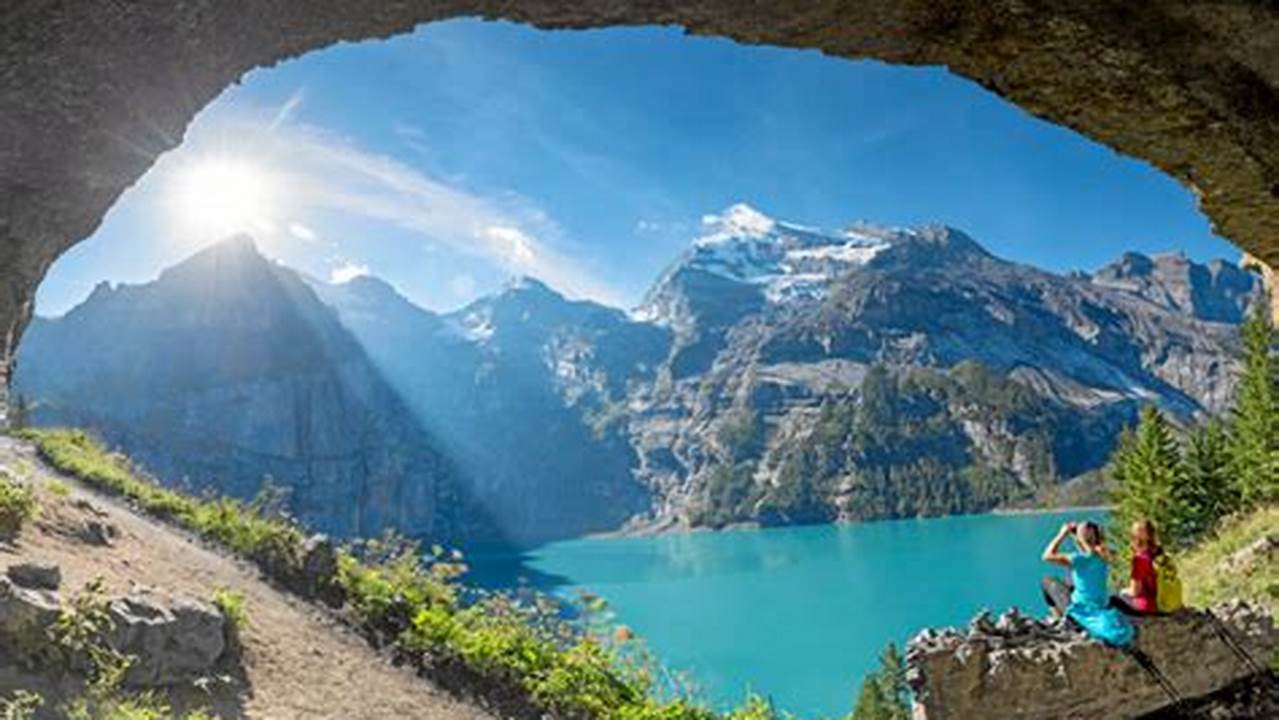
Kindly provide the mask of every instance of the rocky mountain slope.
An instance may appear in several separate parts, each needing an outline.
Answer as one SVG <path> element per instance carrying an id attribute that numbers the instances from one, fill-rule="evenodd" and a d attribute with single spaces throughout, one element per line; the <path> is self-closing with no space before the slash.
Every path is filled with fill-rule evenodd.
<path id="1" fill-rule="evenodd" d="M 1176 257 L 1111 265 L 1094 275 L 1060 276 L 996 258 L 953 227 L 895 229 L 861 226 L 836 234 L 779 222 L 740 204 L 708 219 L 704 235 L 660 278 L 637 315 L 673 331 L 673 346 L 654 386 L 632 397 L 631 434 L 641 454 L 640 477 L 661 490 L 660 514 L 714 524 L 737 521 L 787 522 L 911 515 L 979 509 L 1102 465 L 1118 431 L 1144 402 L 1155 402 L 1181 420 L 1220 409 L 1231 379 L 1234 328 L 1258 284 L 1247 272 L 1221 263 L 1207 269 Z"/>
<path id="2" fill-rule="evenodd" d="M 375 534 L 386 526 L 448 538 L 468 532 L 484 532 L 485 515 L 459 494 L 450 464 L 368 359 L 363 349 L 296 273 L 264 259 L 248 238 L 234 238 L 205 250 L 142 286 L 97 287 L 88 300 L 62 318 L 38 321 L 23 348 L 23 374 L 17 385 L 38 398 L 40 423 L 91 427 L 165 478 L 183 478 L 196 489 L 207 487 L 238 497 L 253 498 L 269 485 L 286 493 L 288 509 L 313 526 L 342 534 Z"/>
<path id="3" fill-rule="evenodd" d="M 1225 263 L 1197 264 L 1178 256 L 1127 256 L 1092 274 L 1057 275 L 996 258 L 959 230 L 938 226 L 908 229 L 861 226 L 834 233 L 781 222 L 741 204 L 707 218 L 702 233 L 659 279 L 635 313 L 567 299 L 533 279 L 523 279 L 454 313 L 438 314 L 419 309 L 375 277 L 337 285 L 301 279 L 238 243 L 210 250 L 147 286 L 101 289 L 66 318 L 37 322 L 25 340 L 16 386 L 39 402 L 38 420 L 96 426 L 147 463 L 246 495 L 265 471 L 289 486 L 308 517 L 332 508 L 342 519 L 324 524 L 341 532 L 390 524 L 415 532 L 443 528 L 469 538 L 529 542 L 632 525 L 650 526 L 817 522 L 982 510 L 1099 467 L 1142 403 L 1154 402 L 1182 421 L 1220 410 L 1233 379 L 1235 327 L 1260 285 L 1250 273 Z M 256 271 L 214 281 L 235 265 L 209 259 L 242 254 Z"/>

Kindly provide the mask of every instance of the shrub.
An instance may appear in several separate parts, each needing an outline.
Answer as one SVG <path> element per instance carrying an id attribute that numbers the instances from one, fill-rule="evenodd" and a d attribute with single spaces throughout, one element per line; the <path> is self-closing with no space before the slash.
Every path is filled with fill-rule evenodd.
<path id="1" fill-rule="evenodd" d="M 17 690 L 11 698 L 0 698 L 0 720 L 32 720 L 35 716 L 36 711 L 44 704 L 43 698 L 37 694 L 24 690 Z"/>
<path id="2" fill-rule="evenodd" d="M 659 687 L 654 677 L 671 677 L 654 669 L 652 658 L 631 641 L 611 643 L 612 629 L 596 622 L 601 601 L 576 610 L 539 594 L 530 600 L 507 595 L 464 590 L 455 582 L 464 569 L 459 555 L 434 546 L 423 552 L 418 544 L 392 535 L 355 543 L 338 552 L 338 580 L 345 592 L 348 618 L 376 645 L 392 648 L 401 659 L 413 661 L 427 672 L 443 663 L 459 664 L 493 690 L 523 698 L 541 713 L 568 720 L 780 720 L 781 716 L 757 698 L 727 717 L 704 708 L 676 681 Z M 288 519 L 268 511 L 266 502 L 247 503 L 225 498 L 194 498 L 157 486 L 133 471 L 124 457 L 109 453 L 80 430 L 27 430 L 21 435 L 34 442 L 47 462 L 95 487 L 124 497 L 142 509 L 195 532 L 238 555 L 255 560 L 270 575 L 298 571 L 304 542 L 303 530 Z M 83 701 L 94 714 L 67 714 L 74 720 L 90 717 L 117 720 L 149 720 L 169 717 L 167 707 L 153 698 L 126 697 L 109 693 Z M 241 597 L 222 592 L 213 599 L 228 617 L 242 616 Z"/>
<path id="3" fill-rule="evenodd" d="M 232 631 L 239 632 L 246 628 L 248 623 L 248 616 L 243 593 L 226 588 L 219 588 L 212 597 L 212 604 L 219 609 L 227 620 Z"/>
<path id="4" fill-rule="evenodd" d="M 35 496 L 30 487 L 15 480 L 0 469 L 0 540 L 11 540 L 17 535 L 23 525 L 35 515 L 37 508 Z"/>

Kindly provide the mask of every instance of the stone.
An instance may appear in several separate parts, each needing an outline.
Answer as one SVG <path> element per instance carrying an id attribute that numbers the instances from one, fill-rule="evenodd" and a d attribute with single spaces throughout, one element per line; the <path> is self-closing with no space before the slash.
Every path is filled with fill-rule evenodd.
<path id="1" fill-rule="evenodd" d="M 1228 573 L 1246 573 L 1263 564 L 1275 562 L 1276 555 L 1279 555 L 1279 534 L 1269 534 L 1228 556 L 1222 563 L 1222 571 Z"/>
<path id="2" fill-rule="evenodd" d="M 421 23 L 466 15 L 533 23 L 546 29 L 648 24 L 683 27 L 693 34 L 727 36 L 741 42 L 816 49 L 833 56 L 946 67 L 1048 121 L 1058 122 L 1117 150 L 1148 161 L 1192 189 L 1218 232 L 1273 267 L 1279 264 L 1279 146 L 1279 68 L 1272 39 L 1279 34 L 1279 7 L 1247 0 L 1200 3 L 1178 0 L 1029 3 L 1019 0 L 804 2 L 742 3 L 737 0 L 659 0 L 637 3 L 530 0 L 434 3 L 379 0 L 355 4 L 332 0 L 283 0 L 257 4 L 155 3 L 137 7 L 116 3 L 27 3 L 0 25 L 0 138 L 0 275 L 0 386 L 8 382 L 20 337 L 33 312 L 35 287 L 57 256 L 92 232 L 121 193 L 139 179 L 162 153 L 178 145 L 196 112 L 248 71 L 341 41 L 377 38 L 410 31 Z"/>
<path id="3" fill-rule="evenodd" d="M 44 563 L 30 562 L 13 565 L 6 569 L 6 574 L 13 583 L 20 587 L 32 589 L 49 590 L 58 590 L 62 579 L 60 567 L 51 563 Z"/>
<path id="4" fill-rule="evenodd" d="M 917 699 L 916 717 L 931 720 L 962 718 L 1041 720 L 1066 717 L 1134 718 L 1168 708 L 1171 698 L 1131 655 L 1096 642 L 1077 632 L 1029 618 L 1010 620 L 995 623 L 990 633 L 983 622 L 975 621 L 966 633 L 951 629 L 917 635 L 907 646 L 908 678 Z M 1137 618 L 1136 649 L 1147 656 L 1183 698 L 1191 699 L 1214 695 L 1254 677 L 1274 654 L 1279 638 L 1273 619 L 1263 609 L 1236 601 L 1204 611 L 1186 610 L 1166 616 Z M 1231 646 L 1235 645 L 1246 654 L 1242 659 Z M 1234 642 L 1222 638 L 1223 629 Z"/>
<path id="5" fill-rule="evenodd" d="M 36 636 L 43 637 L 44 629 L 55 623 L 61 610 L 61 605 L 56 594 L 51 591 L 18 586 L 6 575 L 0 578 L 0 650 L 17 639 L 28 638 Z"/>
<path id="6" fill-rule="evenodd" d="M 339 570 L 337 548 L 327 535 L 316 534 L 309 537 L 303 545 L 302 579 L 305 596 L 318 599 L 332 607 L 341 607 L 345 600 L 345 593 L 337 579 Z"/>
<path id="7" fill-rule="evenodd" d="M 108 604 L 108 613 L 115 625 L 109 640 L 112 647 L 135 658 L 124 679 L 125 684 L 135 687 L 160 687 L 184 682 L 213 672 L 227 648 L 226 635 L 226 618 L 214 606 L 188 598 L 174 598 L 166 601 L 147 594 L 137 593 L 127 597 L 114 599 Z"/>
<path id="8" fill-rule="evenodd" d="M 119 532 L 113 524 L 98 520 L 86 520 L 77 533 L 79 537 L 87 543 L 99 546 L 110 546 Z"/>

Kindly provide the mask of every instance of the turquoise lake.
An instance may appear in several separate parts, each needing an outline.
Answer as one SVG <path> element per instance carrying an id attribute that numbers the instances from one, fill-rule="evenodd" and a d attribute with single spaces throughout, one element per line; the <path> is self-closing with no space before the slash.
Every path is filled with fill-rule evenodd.
<path id="1" fill-rule="evenodd" d="M 805 717 L 847 714 L 863 674 L 874 668 L 879 650 L 890 641 L 902 643 L 922 627 L 963 624 L 984 607 L 997 612 L 1012 606 L 1042 614 L 1038 579 L 1051 570 L 1038 559 L 1043 546 L 1065 519 L 1100 518 L 1098 511 L 1023 515 L 985 515 L 841 525 L 660 535 L 655 537 L 580 539 L 551 544 L 526 552 L 519 559 L 540 585 L 566 597 L 585 589 L 607 598 L 620 623 L 632 627 L 669 666 L 689 673 L 710 702 L 726 705 L 740 700 L 748 688 L 772 698 L 777 706 Z M 507 573 L 500 558 L 473 557 L 479 576 Z"/>

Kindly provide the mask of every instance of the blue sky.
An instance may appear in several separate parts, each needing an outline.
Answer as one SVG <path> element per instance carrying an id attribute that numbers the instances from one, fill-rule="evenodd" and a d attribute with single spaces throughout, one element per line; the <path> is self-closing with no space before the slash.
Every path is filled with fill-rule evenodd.
<path id="1" fill-rule="evenodd" d="M 814 52 L 744 46 L 658 27 L 553 33 L 503 23 L 464 20 L 429 25 L 389 41 L 339 45 L 247 76 L 200 113 L 181 148 L 168 154 L 116 205 L 94 236 L 59 259 L 39 291 L 38 313 L 59 314 L 84 298 L 97 281 L 142 282 L 218 237 L 242 228 L 252 233 L 265 253 L 315 276 L 341 278 L 372 271 L 427 308 L 450 309 L 497 288 L 511 275 L 531 274 L 570 294 L 629 307 L 697 233 L 701 217 L 742 200 L 779 219 L 836 229 L 858 219 L 893 226 L 939 221 L 964 229 L 998 255 L 1058 270 L 1095 268 L 1127 248 L 1147 252 L 1179 250 L 1199 259 L 1239 256 L 1233 247 L 1213 235 L 1188 191 L 1148 166 L 1033 117 L 970 83 L 936 68 L 910 68 L 828 58 Z"/>

